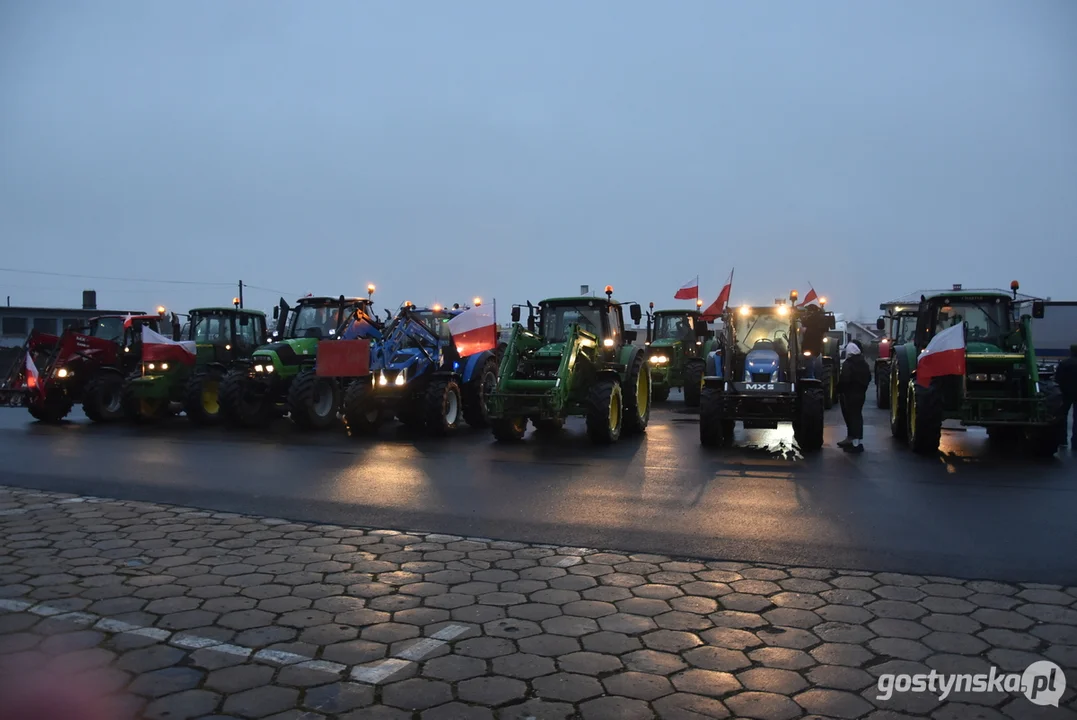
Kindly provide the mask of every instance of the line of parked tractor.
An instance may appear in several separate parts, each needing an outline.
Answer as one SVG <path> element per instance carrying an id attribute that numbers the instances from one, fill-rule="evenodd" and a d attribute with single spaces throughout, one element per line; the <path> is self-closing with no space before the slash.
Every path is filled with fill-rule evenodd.
<path id="1" fill-rule="evenodd" d="M 835 316 L 822 305 L 797 306 L 797 292 L 773 305 L 726 307 L 718 323 L 706 323 L 698 310 L 657 310 L 615 300 L 610 285 L 603 296 L 558 297 L 511 307 L 512 328 L 505 339 L 462 354 L 451 321 L 482 304 L 418 307 L 409 302 L 381 320 L 374 311 L 372 285 L 366 297 L 303 297 L 292 307 L 283 298 L 271 315 L 239 306 L 199 308 L 184 314 L 168 313 L 97 317 L 58 336 L 31 333 L 0 394 L 6 405 L 24 405 L 39 422 L 60 422 L 78 402 L 94 422 L 125 421 L 149 424 L 182 411 L 194 424 L 260 428 L 283 415 L 303 429 L 323 429 L 343 420 L 353 435 L 369 435 L 394 420 L 415 431 L 446 436 L 462 423 L 491 430 L 497 441 L 521 441 L 530 422 L 539 433 L 556 433 L 570 416 L 584 417 L 588 437 L 600 445 L 646 431 L 653 402 L 667 401 L 671 388 L 682 388 L 685 406 L 698 407 L 700 440 L 705 447 L 728 447 L 737 421 L 747 428 L 772 428 L 789 421 L 802 452 L 822 448 L 825 410 L 834 405 L 841 358 L 833 335 Z M 944 420 L 986 426 L 993 441 L 1022 445 L 1039 455 L 1053 454 L 1058 444 L 1061 402 L 1056 386 L 1038 377 L 1029 318 L 1043 316 L 1043 303 L 1017 294 L 1016 282 L 1011 290 L 937 291 L 923 294 L 912 306 L 890 306 L 878 325 L 887 332 L 875 370 L 879 405 L 890 409 L 892 434 L 919 452 L 937 452 Z M 967 371 L 963 377 L 937 378 L 927 385 L 916 382 L 917 359 L 935 333 L 952 322 L 965 323 Z M 624 308 L 637 328 L 645 322 L 645 339 L 625 324 Z"/>

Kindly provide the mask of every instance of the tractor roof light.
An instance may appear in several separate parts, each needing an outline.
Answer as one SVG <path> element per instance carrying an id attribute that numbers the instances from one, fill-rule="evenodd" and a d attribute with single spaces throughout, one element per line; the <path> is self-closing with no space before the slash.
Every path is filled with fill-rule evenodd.
<path id="1" fill-rule="evenodd" d="M 702 307 L 703 302 L 701 299 L 697 298 L 696 301 L 696 305 L 697 309 Z"/>
<path id="2" fill-rule="evenodd" d="M 795 301 L 799 298 L 798 293 L 796 290 L 792 290 L 789 295 L 791 302 L 795 303 Z"/>
<path id="3" fill-rule="evenodd" d="M 477 297 L 473 298 L 473 304 L 476 308 L 482 305 L 482 300 L 480 297 Z"/>
<path id="4" fill-rule="evenodd" d="M 167 309 L 163 306 L 158 306 L 157 309 L 157 313 L 162 316 L 165 314 L 166 310 Z"/>
<path id="5" fill-rule="evenodd" d="M 434 312 L 441 312 L 442 308 L 443 307 L 439 304 L 435 304 L 432 308 Z"/>
<path id="6" fill-rule="evenodd" d="M 238 297 L 234 297 L 232 302 L 235 307 L 238 308 L 240 304 L 240 300 Z"/>
<path id="7" fill-rule="evenodd" d="M 406 308 L 410 308 L 414 307 L 412 302 L 410 301 L 405 301 L 404 303 L 404 307 Z"/>
<path id="8" fill-rule="evenodd" d="M 608 300 L 612 300 L 613 289 L 613 285 L 605 285 L 604 291 L 607 296 Z"/>
<path id="9" fill-rule="evenodd" d="M 827 298 L 825 297 L 819 297 L 819 302 L 821 306 L 825 306 L 827 302 Z"/>
<path id="10" fill-rule="evenodd" d="M 368 296 L 373 295 L 375 291 L 375 285 L 373 284 L 368 284 L 367 288 Z"/>

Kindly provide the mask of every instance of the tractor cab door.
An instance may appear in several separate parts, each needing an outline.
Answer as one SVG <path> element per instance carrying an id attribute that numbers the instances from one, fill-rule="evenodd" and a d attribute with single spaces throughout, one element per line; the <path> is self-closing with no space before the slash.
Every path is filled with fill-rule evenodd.
<path id="1" fill-rule="evenodd" d="M 600 342 L 606 338 L 612 338 L 614 342 L 614 347 L 619 347 L 624 343 L 623 332 L 623 317 L 621 305 L 613 305 L 609 307 L 607 315 L 607 323 L 608 327 L 604 328 L 605 332 L 604 336 L 600 338 Z"/>
<path id="2" fill-rule="evenodd" d="M 233 317 L 233 330 L 232 355 L 236 357 L 244 357 L 248 356 L 265 341 L 265 329 L 264 320 L 261 316 L 257 316 L 241 313 Z"/>

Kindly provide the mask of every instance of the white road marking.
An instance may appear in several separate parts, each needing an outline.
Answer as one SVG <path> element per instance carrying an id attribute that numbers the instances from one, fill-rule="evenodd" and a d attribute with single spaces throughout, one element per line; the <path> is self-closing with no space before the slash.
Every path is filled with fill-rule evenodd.
<path id="1" fill-rule="evenodd" d="M 80 625 L 90 625 L 105 632 L 141 636 L 191 650 L 206 650 L 232 655 L 281 666 L 290 665 L 337 675 L 345 673 L 349 666 L 337 663 L 315 659 L 290 652 L 268 649 L 257 650 L 220 641 L 216 639 L 190 634 L 186 631 L 174 632 L 159 628 L 142 626 L 85 612 L 74 612 L 44 604 L 36 604 L 20 600 L 0 598 L 0 611 L 15 612 L 27 612 L 43 617 Z M 352 667 L 350 674 L 353 680 L 370 684 L 377 684 L 466 632 L 470 628 L 462 625 L 448 625 L 427 638 L 422 639 L 388 659 L 369 665 Z"/>

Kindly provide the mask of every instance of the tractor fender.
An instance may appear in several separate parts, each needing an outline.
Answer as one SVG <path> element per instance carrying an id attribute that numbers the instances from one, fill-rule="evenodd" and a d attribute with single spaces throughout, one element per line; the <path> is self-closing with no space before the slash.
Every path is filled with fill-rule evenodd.
<path id="1" fill-rule="evenodd" d="M 479 372 L 489 359 L 497 359 L 495 355 L 490 351 L 486 351 L 467 357 L 460 372 L 464 384 L 468 383 L 472 380 L 475 373 Z"/>
<path id="2" fill-rule="evenodd" d="M 723 367 L 721 350 L 715 350 L 707 353 L 705 360 L 705 376 L 723 378 Z"/>
<path id="3" fill-rule="evenodd" d="M 610 369 L 600 369 L 595 374 L 596 380 L 611 379 L 620 383 L 622 379 L 621 375 L 618 371 Z"/>
<path id="4" fill-rule="evenodd" d="M 205 364 L 202 369 L 207 370 L 213 369 L 223 374 L 227 372 L 228 368 L 226 364 L 218 361 L 216 361 Z"/>
<path id="5" fill-rule="evenodd" d="M 619 353 L 619 363 L 627 368 L 630 368 L 632 364 L 640 354 L 644 353 L 644 349 L 633 345 L 627 345 L 622 347 Z"/>
<path id="6" fill-rule="evenodd" d="M 94 373 L 95 376 L 100 375 L 112 374 L 123 378 L 125 377 L 124 373 L 118 368 L 113 366 L 99 366 Z"/>
<path id="7" fill-rule="evenodd" d="M 915 376 L 918 354 L 914 345 L 908 343 L 894 348 L 893 361 L 898 373 L 899 386 L 903 387 L 907 384 L 908 380 Z"/>

